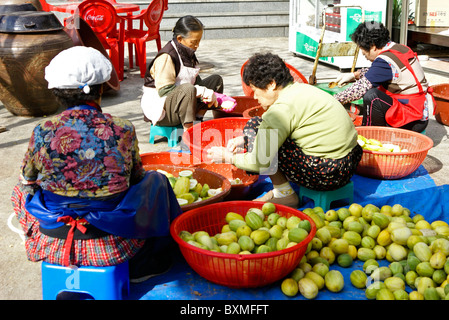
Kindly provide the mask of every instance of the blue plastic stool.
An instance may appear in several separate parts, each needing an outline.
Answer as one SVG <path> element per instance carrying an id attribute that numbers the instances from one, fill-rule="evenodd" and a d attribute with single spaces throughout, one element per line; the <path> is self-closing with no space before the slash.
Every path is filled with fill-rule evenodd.
<path id="1" fill-rule="evenodd" d="M 183 130 L 183 129 L 182 125 L 177 126 L 173 127 L 166 127 L 151 125 L 150 130 L 150 135 L 149 142 L 154 145 L 154 140 L 156 135 L 166 137 L 168 140 L 168 146 L 170 147 L 174 147 L 178 144 L 180 139 L 182 135 L 182 132 L 180 135 L 178 130 Z"/>
<path id="2" fill-rule="evenodd" d="M 300 198 L 302 201 L 302 197 L 306 197 L 314 201 L 315 207 L 321 207 L 325 212 L 331 208 L 331 202 L 338 200 L 347 200 L 350 205 L 353 201 L 353 197 L 354 191 L 353 183 L 351 180 L 349 183 L 342 187 L 338 189 L 329 191 L 318 191 L 309 189 L 305 187 L 301 186 L 299 192 Z"/>
<path id="3" fill-rule="evenodd" d="M 121 300 L 129 294 L 129 269 L 128 262 L 122 263 L 118 265 L 105 267 L 83 266 L 79 267 L 75 266 L 68 267 L 42 262 L 41 270 L 42 274 L 42 287 L 44 300 L 56 300 L 61 293 L 67 297 L 76 294 L 82 300 L 87 300 L 91 299 L 98 300 Z"/>

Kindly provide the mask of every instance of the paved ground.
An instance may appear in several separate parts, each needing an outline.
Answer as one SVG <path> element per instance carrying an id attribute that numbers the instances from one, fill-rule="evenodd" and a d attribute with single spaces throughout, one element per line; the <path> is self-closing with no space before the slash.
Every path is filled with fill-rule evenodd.
<path id="1" fill-rule="evenodd" d="M 18 172 L 33 127 L 40 118 L 29 118 L 12 116 L 0 102 L 0 127 L 5 127 L 7 131 L 0 133 L 0 231 L 0 300 L 42 300 L 40 270 L 40 263 L 34 263 L 27 261 L 21 235 L 13 231 L 18 227 L 15 219 L 9 220 L 12 213 L 12 206 L 10 200 L 11 191 L 17 182 Z M 205 67 L 210 67 L 202 72 L 202 76 L 206 77 L 209 73 L 217 73 L 223 76 L 225 85 L 225 93 L 234 96 L 243 95 L 240 77 L 240 69 L 242 65 L 253 53 L 261 51 L 270 51 L 278 54 L 301 72 L 308 78 L 311 73 L 313 63 L 311 60 L 297 57 L 288 51 L 288 38 L 268 38 L 260 39 L 203 40 L 197 54 L 200 61 Z M 137 70 L 130 70 L 127 74 L 127 78 L 121 84 L 121 90 L 117 92 L 110 91 L 105 95 L 102 105 L 105 112 L 131 120 L 136 126 L 141 152 L 164 151 L 169 149 L 166 140 L 160 140 L 154 145 L 149 144 L 149 125 L 144 122 L 139 103 L 141 92 L 142 81 Z M 434 148 L 430 150 L 424 164 L 437 185 L 447 184 L 449 180 L 448 139 L 448 127 L 441 125 L 432 118 L 426 134 L 434 140 Z M 317 74 L 317 78 L 328 78 L 337 76 L 340 70 L 319 64 Z M 427 76 L 431 84 L 449 82 L 449 79 L 429 73 Z M 153 56 L 155 52 L 155 46 L 151 42 L 149 46 L 149 56 Z"/>

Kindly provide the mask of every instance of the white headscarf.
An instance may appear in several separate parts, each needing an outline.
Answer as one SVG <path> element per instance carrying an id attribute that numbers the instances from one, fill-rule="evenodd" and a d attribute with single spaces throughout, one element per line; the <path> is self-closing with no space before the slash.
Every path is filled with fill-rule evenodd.
<path id="1" fill-rule="evenodd" d="M 107 82 L 111 78 L 112 66 L 111 62 L 100 52 L 94 48 L 81 46 L 76 46 L 62 51 L 53 58 L 50 63 L 45 69 L 45 78 L 48 82 L 48 88 L 69 89 L 81 88 L 87 95 L 90 91 L 90 86 Z"/>

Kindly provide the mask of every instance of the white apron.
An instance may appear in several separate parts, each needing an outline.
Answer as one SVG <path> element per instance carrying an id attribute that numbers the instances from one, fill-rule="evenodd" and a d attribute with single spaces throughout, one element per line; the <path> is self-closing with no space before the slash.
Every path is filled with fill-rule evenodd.
<path id="1" fill-rule="evenodd" d="M 143 94 L 141 100 L 141 107 L 145 116 L 154 124 L 165 117 L 165 112 L 164 107 L 166 96 L 160 97 L 156 88 L 152 88 L 143 86 Z M 175 81 L 176 86 L 186 83 L 194 84 L 201 68 L 197 67 L 198 68 L 185 67 L 174 42 L 172 41 L 172 45 L 175 49 L 178 55 L 180 62 L 180 68 L 179 72 Z"/>

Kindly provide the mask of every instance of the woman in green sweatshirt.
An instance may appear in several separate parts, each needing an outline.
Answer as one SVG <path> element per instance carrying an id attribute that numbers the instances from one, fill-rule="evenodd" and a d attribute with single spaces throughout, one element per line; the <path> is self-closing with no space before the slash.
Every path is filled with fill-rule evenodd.
<path id="1" fill-rule="evenodd" d="M 257 200 L 287 205 L 296 209 L 299 205 L 299 198 L 288 181 L 316 190 L 335 190 L 347 184 L 353 175 L 362 156 L 363 150 L 357 143 L 357 131 L 343 106 L 329 94 L 311 85 L 294 82 L 289 70 L 280 57 L 270 53 L 252 55 L 244 69 L 243 80 L 254 92 L 254 97 L 266 111 L 261 117 L 255 117 L 249 120 L 243 131 L 244 135 L 228 141 L 227 147 L 215 147 L 208 150 L 208 157 L 215 163 L 225 162 L 250 172 L 269 175 L 273 185 L 273 189 Z M 248 151 L 242 153 L 242 149 Z"/>

